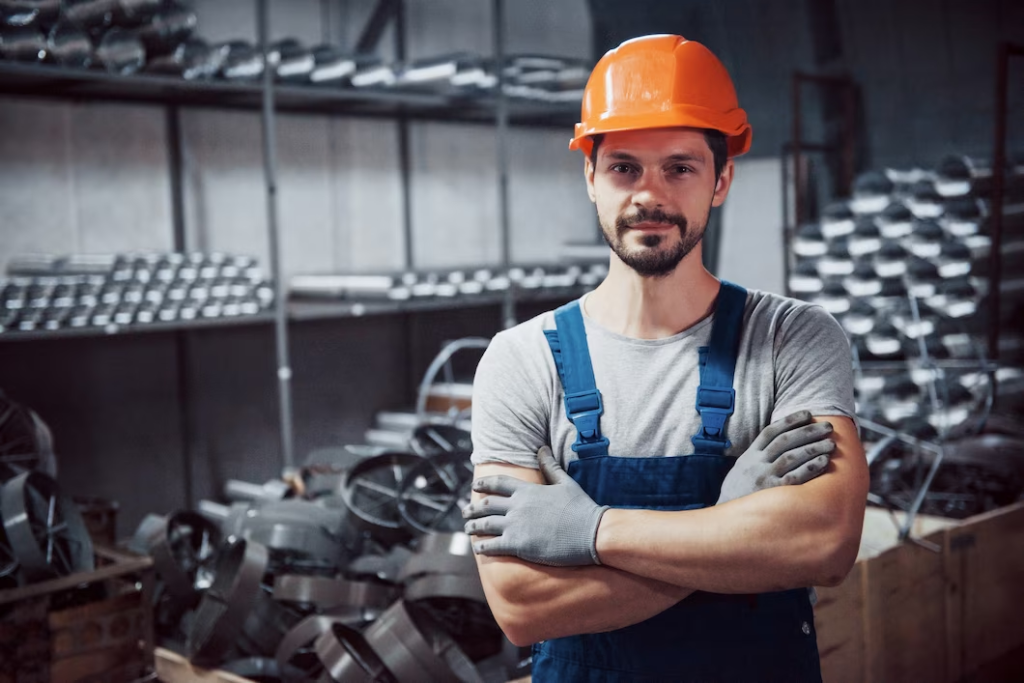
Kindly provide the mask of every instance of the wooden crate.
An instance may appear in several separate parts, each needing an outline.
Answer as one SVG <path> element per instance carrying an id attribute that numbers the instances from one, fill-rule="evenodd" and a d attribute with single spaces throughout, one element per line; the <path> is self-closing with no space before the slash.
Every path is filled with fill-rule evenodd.
<path id="1" fill-rule="evenodd" d="M 141 677 L 152 668 L 153 629 L 152 596 L 154 578 L 151 558 L 128 555 L 96 546 L 97 569 L 92 571 L 0 591 L 0 683 L 54 683 L 128 681 Z"/>
<path id="2" fill-rule="evenodd" d="M 820 590 L 815 616 L 824 683 L 880 683 L 910 681 L 949 683 L 973 679 L 987 664 L 1011 657 L 1024 646 L 1024 508 L 1024 502 L 959 522 L 927 518 L 919 521 L 916 529 L 934 529 L 923 539 L 937 547 L 937 552 L 915 543 L 898 544 L 866 536 L 864 547 L 869 548 L 842 585 Z M 864 534 L 876 529 L 891 534 L 877 519 L 880 511 L 870 511 Z M 1024 680 L 1024 663 L 1007 668 L 1006 681 Z"/>

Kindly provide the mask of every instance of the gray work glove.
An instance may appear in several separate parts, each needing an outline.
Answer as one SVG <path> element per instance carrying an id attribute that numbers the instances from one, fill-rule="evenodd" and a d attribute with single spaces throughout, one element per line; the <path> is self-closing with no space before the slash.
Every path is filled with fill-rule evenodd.
<path id="1" fill-rule="evenodd" d="M 724 480 L 717 505 L 761 490 L 777 486 L 803 484 L 820 475 L 826 468 L 836 443 L 830 438 L 833 428 L 829 422 L 813 422 L 810 411 L 799 411 L 767 426 L 751 444 L 747 451 L 740 456 Z"/>
<path id="2" fill-rule="evenodd" d="M 465 533 L 472 535 L 496 536 L 489 539 L 478 540 L 472 545 L 477 554 L 488 556 L 515 556 L 526 561 L 551 566 L 572 566 L 600 564 L 595 545 L 598 526 L 607 506 L 598 506 L 557 463 L 549 447 L 543 446 L 538 453 L 539 464 L 547 484 L 535 484 L 504 475 L 484 477 L 473 482 L 473 490 L 487 495 L 466 507 L 462 515 L 470 521 L 465 524 Z"/>

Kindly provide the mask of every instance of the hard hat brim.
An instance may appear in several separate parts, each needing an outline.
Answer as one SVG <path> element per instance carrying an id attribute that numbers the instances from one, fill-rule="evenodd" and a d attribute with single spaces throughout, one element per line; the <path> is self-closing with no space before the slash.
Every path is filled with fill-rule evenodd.
<path id="1" fill-rule="evenodd" d="M 739 108 L 723 113 L 694 105 L 678 105 L 668 110 L 658 112 L 637 114 L 623 114 L 604 117 L 588 126 L 581 123 L 576 123 L 575 134 L 569 144 L 569 150 L 579 150 L 589 156 L 593 145 L 591 136 L 606 133 L 663 128 L 686 127 L 717 130 L 726 135 L 728 140 L 728 154 L 730 158 L 739 156 L 749 151 L 752 139 L 752 131 L 744 110 Z"/>

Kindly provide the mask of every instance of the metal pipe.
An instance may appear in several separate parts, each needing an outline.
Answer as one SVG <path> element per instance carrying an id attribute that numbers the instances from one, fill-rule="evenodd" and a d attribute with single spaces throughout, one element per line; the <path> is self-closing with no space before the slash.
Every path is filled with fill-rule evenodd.
<path id="1" fill-rule="evenodd" d="M 505 37 L 504 32 L 504 0 L 492 0 L 492 27 L 497 78 L 496 91 L 496 157 L 498 177 L 498 198 L 501 265 L 506 272 L 511 267 L 511 244 L 508 193 L 508 152 L 507 147 L 508 127 L 508 103 L 504 88 Z M 504 291 L 503 304 L 503 322 L 505 329 L 516 325 L 515 299 L 515 287 L 511 286 Z"/>
<path id="2" fill-rule="evenodd" d="M 257 0 L 259 40 L 264 61 L 262 99 L 262 118 L 264 175 L 266 186 L 266 200 L 270 264 L 270 270 L 275 289 L 275 330 L 280 418 L 280 433 L 283 469 L 287 472 L 294 468 L 293 440 L 293 420 L 291 394 L 291 375 L 288 340 L 287 291 L 281 266 L 280 239 L 278 220 L 276 169 L 276 153 L 274 95 L 274 78 L 275 70 L 270 63 L 269 14 L 269 0 Z"/>
<path id="3" fill-rule="evenodd" d="M 801 83 L 798 72 L 793 75 L 791 97 L 793 115 L 792 128 L 793 179 L 794 185 L 794 226 L 800 226 L 803 222 L 802 204 L 803 200 L 802 184 L 801 153 L 802 149 L 801 142 Z M 788 231 L 791 226 L 787 226 Z"/>

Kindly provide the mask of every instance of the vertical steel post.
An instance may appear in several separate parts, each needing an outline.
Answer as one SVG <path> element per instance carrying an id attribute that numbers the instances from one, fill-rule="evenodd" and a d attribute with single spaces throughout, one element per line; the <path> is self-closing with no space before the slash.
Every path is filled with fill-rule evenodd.
<path id="1" fill-rule="evenodd" d="M 1008 71 L 1010 54 L 1010 45 L 1002 42 L 997 49 L 994 136 L 994 146 L 992 158 L 992 187 L 991 244 L 989 274 L 988 359 L 998 361 L 999 355 L 1000 294 L 1002 265 L 1001 250 L 1004 206 L 1004 187 L 1006 160 L 1005 152 L 1007 128 Z"/>
<path id="2" fill-rule="evenodd" d="M 275 330 L 280 418 L 280 429 L 282 464 L 285 472 L 294 468 L 293 438 L 293 418 L 291 394 L 291 381 L 292 373 L 289 356 L 287 306 L 287 289 L 282 272 L 277 200 L 274 83 L 275 66 L 269 62 L 269 0 L 257 0 L 259 40 L 264 61 L 262 97 L 262 136 L 268 234 L 271 276 L 275 287 Z"/>
<path id="3" fill-rule="evenodd" d="M 196 429 L 193 400 L 194 389 L 191 374 L 192 356 L 192 338 L 187 330 L 178 330 L 175 334 L 175 360 L 177 367 L 177 393 L 179 405 L 181 440 L 181 460 L 184 506 L 187 510 L 194 505 L 194 474 L 193 461 L 195 450 Z M 177 252 L 185 252 L 189 248 L 185 223 L 183 181 L 184 169 L 181 134 L 180 111 L 176 105 L 168 105 L 165 110 L 165 114 L 172 223 L 172 249 Z"/>
<path id="4" fill-rule="evenodd" d="M 496 149 L 498 180 L 498 198 L 501 266 L 507 271 L 511 265 L 511 243 L 508 186 L 508 103 L 504 88 L 505 43 L 504 28 L 504 0 L 492 0 L 492 21 L 495 63 L 497 75 L 496 93 Z M 503 297 L 503 323 L 506 328 L 516 325 L 515 296 L 515 286 L 511 282 Z"/>

